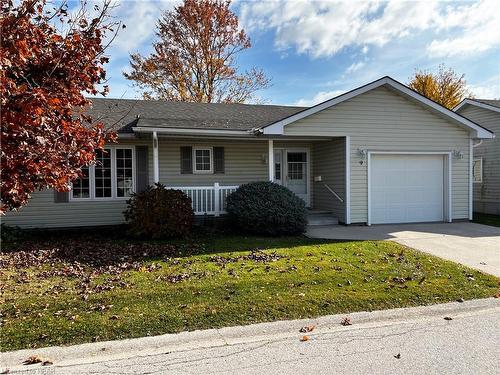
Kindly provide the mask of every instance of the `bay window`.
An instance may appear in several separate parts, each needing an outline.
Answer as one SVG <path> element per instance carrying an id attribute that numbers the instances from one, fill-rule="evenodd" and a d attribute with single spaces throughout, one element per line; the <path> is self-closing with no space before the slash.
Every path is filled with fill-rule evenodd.
<path id="1" fill-rule="evenodd" d="M 117 147 L 96 151 L 96 159 L 95 164 L 89 167 L 82 168 L 83 176 L 72 183 L 71 200 L 90 200 L 88 199 L 102 200 L 120 198 L 128 198 L 134 190 L 134 175 L 135 171 L 134 160 L 134 150 L 130 147 Z"/>

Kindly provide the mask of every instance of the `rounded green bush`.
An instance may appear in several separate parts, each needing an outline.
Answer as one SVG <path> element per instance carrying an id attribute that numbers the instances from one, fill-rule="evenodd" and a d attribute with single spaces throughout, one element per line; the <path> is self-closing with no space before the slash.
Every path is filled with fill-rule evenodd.
<path id="1" fill-rule="evenodd" d="M 169 189 L 159 183 L 154 186 L 150 186 L 142 192 L 133 194 L 127 204 L 127 208 L 124 215 L 129 227 L 129 233 L 134 236 L 151 238 L 155 239 L 184 237 L 191 232 L 194 221 L 194 215 L 191 204 L 191 200 L 186 194 L 179 190 Z"/>
<path id="2" fill-rule="evenodd" d="M 285 235 L 300 234 L 304 232 L 307 224 L 306 209 L 304 201 L 298 197 L 290 190 L 280 185 L 270 182 L 255 182 L 242 185 L 233 193 L 228 196 L 227 201 L 227 212 L 232 222 L 240 231 L 258 234 L 273 235 Z"/>

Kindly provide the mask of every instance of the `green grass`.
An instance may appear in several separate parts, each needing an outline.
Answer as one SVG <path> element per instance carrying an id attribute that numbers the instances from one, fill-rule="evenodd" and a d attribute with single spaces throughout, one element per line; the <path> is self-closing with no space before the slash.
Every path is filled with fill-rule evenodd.
<path id="1" fill-rule="evenodd" d="M 205 239 L 200 248 L 200 254 L 164 260 L 147 260 L 145 266 L 155 263 L 162 267 L 153 271 L 127 271 L 120 276 L 129 285 L 90 295 L 85 301 L 78 292 L 78 280 L 61 276 L 44 278 L 35 276 L 48 267 L 21 269 L 4 269 L 0 274 L 0 282 L 3 286 L 1 341 L 3 351 L 18 349 L 126 338 L 276 320 L 312 317 L 329 314 L 420 305 L 493 296 L 499 289 L 499 279 L 462 266 L 421 253 L 391 242 L 330 242 L 297 238 L 270 238 L 222 236 Z M 251 249 L 261 249 L 267 254 L 275 253 L 282 257 L 276 261 L 258 262 L 253 259 L 233 258 L 248 255 Z M 186 280 L 176 283 L 165 280 L 167 276 L 189 274 Z M 115 276 L 101 274 L 91 283 L 98 284 Z M 95 309 L 100 305 L 106 306 L 103 312 Z M 25 271 L 22 283 L 18 278 Z"/>
<path id="2" fill-rule="evenodd" d="M 487 214 L 479 213 L 475 212 L 473 217 L 473 221 L 477 223 L 493 226 L 500 227 L 500 215 Z"/>

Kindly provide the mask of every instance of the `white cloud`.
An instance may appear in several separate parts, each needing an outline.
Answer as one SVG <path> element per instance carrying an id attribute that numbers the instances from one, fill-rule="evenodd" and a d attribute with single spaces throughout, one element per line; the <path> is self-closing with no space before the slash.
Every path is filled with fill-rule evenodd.
<path id="1" fill-rule="evenodd" d="M 312 106 L 333 98 L 342 94 L 346 91 L 343 90 L 336 90 L 332 91 L 323 91 L 319 92 L 316 94 L 311 98 L 303 98 L 298 100 L 294 105 L 307 107 Z"/>
<path id="2" fill-rule="evenodd" d="M 351 74 L 359 70 L 366 65 L 364 62 L 360 61 L 361 62 L 354 63 L 352 64 L 346 69 L 345 74 Z"/>
<path id="3" fill-rule="evenodd" d="M 499 74 L 477 84 L 472 84 L 468 85 L 468 88 L 476 98 L 483 99 L 500 99 L 500 74 Z"/>
<path id="4" fill-rule="evenodd" d="M 146 42 L 152 38 L 156 30 L 156 22 L 163 11 L 170 10 L 180 2 L 177 0 L 151 1 L 127 1 L 125 0 L 120 2 L 113 15 L 124 24 L 126 25 L 126 29 L 121 29 L 117 37 L 112 44 L 112 48 L 128 53 L 133 52 L 142 46 Z"/>
<path id="5" fill-rule="evenodd" d="M 381 47 L 394 40 L 413 37 L 423 32 L 431 32 L 431 38 L 438 33 L 441 39 L 432 41 L 428 48 L 430 53 L 447 55 L 453 52 L 458 53 L 462 50 L 469 52 L 480 52 L 500 46 L 500 38 L 498 32 L 500 25 L 500 13 L 497 8 L 497 0 L 485 0 L 478 3 L 443 3 L 435 1 L 401 1 L 393 0 L 386 2 L 377 1 L 363 2 L 319 1 L 309 2 L 304 0 L 286 1 L 248 2 L 242 3 L 240 10 L 242 24 L 249 30 L 273 29 L 275 33 L 275 46 L 282 51 L 293 47 L 300 53 L 308 54 L 313 57 L 332 56 L 347 47 L 359 47 L 365 53 L 370 45 Z"/>

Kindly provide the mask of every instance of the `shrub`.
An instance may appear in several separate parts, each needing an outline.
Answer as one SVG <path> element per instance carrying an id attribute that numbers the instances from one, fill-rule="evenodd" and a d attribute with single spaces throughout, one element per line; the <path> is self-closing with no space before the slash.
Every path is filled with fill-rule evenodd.
<path id="1" fill-rule="evenodd" d="M 235 192 L 228 196 L 227 201 L 227 211 L 232 221 L 241 231 L 259 234 L 272 235 L 277 235 L 300 234 L 305 231 L 307 223 L 305 203 L 290 190 L 280 185 L 270 182 L 255 182 L 240 186 Z"/>
<path id="2" fill-rule="evenodd" d="M 134 236 L 151 238 L 155 239 L 184 237 L 190 233 L 194 222 L 194 215 L 191 204 L 191 200 L 186 194 L 179 190 L 169 189 L 159 183 L 154 186 L 151 186 L 142 192 L 133 194 L 131 198 L 127 203 L 128 205 L 124 215 L 129 227 L 129 233 Z"/>

